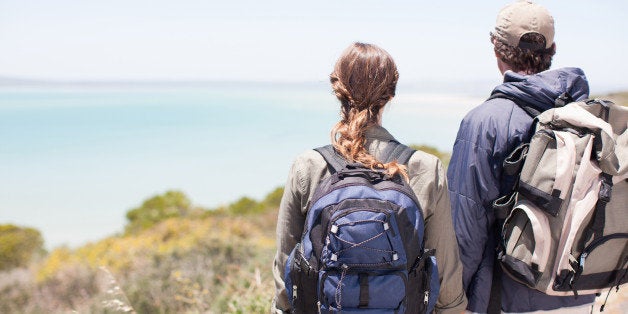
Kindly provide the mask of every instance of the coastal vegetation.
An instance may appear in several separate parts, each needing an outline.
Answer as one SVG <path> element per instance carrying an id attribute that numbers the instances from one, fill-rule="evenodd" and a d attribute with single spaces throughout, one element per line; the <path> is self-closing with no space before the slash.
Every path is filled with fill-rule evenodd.
<path id="1" fill-rule="evenodd" d="M 274 287 L 270 271 L 275 247 L 275 223 L 279 202 L 283 189 L 279 188 L 260 201 L 245 197 L 227 206 L 211 209 L 195 207 L 185 194 L 179 191 L 169 191 L 149 198 L 127 213 L 128 222 L 122 233 L 73 249 L 62 247 L 52 250 L 46 257 L 27 266 L 22 263 L 14 263 L 12 269 L 0 273 L 0 313 L 58 313 L 72 311 L 94 313 L 136 312 L 141 313 L 206 313 L 260 313 L 268 310 Z M 5 247 L 15 254 L 21 250 L 12 247 Z"/>
<path id="2" fill-rule="evenodd" d="M 33 259 L 43 255 L 45 251 L 43 247 L 44 241 L 39 231 L 32 228 L 15 226 L 11 224 L 0 225 L 0 271 L 14 268 L 27 266 Z"/>
<path id="3" fill-rule="evenodd" d="M 284 188 L 278 187 L 259 200 L 244 196 L 229 204 L 213 208 L 197 207 L 183 191 L 172 190 L 150 197 L 126 213 L 127 222 L 120 233 L 76 248 L 58 247 L 49 252 L 44 251 L 42 235 L 35 229 L 10 225 L 0 225 L 0 313 L 267 313 L 274 293 L 274 283 L 271 270 L 275 249 L 275 232 L 278 209 Z M 428 146 L 410 145 L 414 148 L 436 155 L 446 166 L 451 155 Z M 628 103 L 628 92 L 621 97 Z"/>

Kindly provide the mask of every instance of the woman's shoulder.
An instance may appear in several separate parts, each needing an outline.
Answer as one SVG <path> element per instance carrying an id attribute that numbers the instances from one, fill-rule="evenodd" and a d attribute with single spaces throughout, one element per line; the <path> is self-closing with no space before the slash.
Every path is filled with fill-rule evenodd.
<path id="1" fill-rule="evenodd" d="M 299 154 L 294 160 L 288 179 L 288 181 L 297 186 L 303 197 L 308 200 L 311 193 L 322 179 L 329 175 L 327 168 L 327 163 L 321 154 L 311 148 Z"/>
<path id="2" fill-rule="evenodd" d="M 298 177 L 303 185 L 310 185 L 305 181 L 312 181 L 311 179 L 316 182 L 323 176 L 327 168 L 327 164 L 322 155 L 313 149 L 309 149 L 297 155 L 293 162 L 290 174 L 290 177 Z"/>
<path id="3" fill-rule="evenodd" d="M 420 150 L 416 150 L 410 158 L 408 162 L 408 169 L 410 174 L 421 174 L 425 173 L 434 172 L 438 173 L 443 166 L 441 161 L 434 155 Z"/>
<path id="4" fill-rule="evenodd" d="M 297 155 L 297 156 L 294 160 L 294 167 L 298 167 L 299 169 L 316 168 L 322 168 L 326 167 L 326 163 L 322 155 L 318 152 L 313 149 L 309 149 L 304 151 Z"/>

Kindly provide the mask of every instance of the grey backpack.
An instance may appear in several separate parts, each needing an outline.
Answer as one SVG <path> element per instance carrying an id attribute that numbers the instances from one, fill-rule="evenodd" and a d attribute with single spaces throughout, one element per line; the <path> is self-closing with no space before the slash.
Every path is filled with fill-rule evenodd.
<path id="1" fill-rule="evenodd" d="M 505 218 L 501 232 L 498 259 L 504 272 L 521 283 L 550 295 L 560 296 L 597 293 L 612 287 L 618 288 L 628 280 L 628 108 L 616 105 L 609 101 L 591 100 L 579 102 L 573 102 L 546 111 L 536 116 L 535 132 L 530 142 L 515 149 L 504 161 L 504 172 L 508 175 L 518 175 L 519 179 L 512 193 L 495 201 L 494 206 L 497 219 Z"/>

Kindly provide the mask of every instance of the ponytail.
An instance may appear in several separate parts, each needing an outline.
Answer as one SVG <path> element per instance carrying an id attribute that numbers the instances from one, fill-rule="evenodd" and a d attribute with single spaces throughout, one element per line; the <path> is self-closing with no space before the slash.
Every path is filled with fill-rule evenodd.
<path id="1" fill-rule="evenodd" d="M 358 162 L 371 169 L 384 169 L 390 175 L 400 175 L 408 180 L 407 170 L 405 166 L 394 161 L 387 163 L 382 163 L 367 151 L 365 133 L 367 129 L 378 124 L 378 119 L 380 112 L 388 101 L 394 97 L 398 75 L 397 69 L 390 55 L 377 46 L 367 44 L 357 43 L 349 47 L 338 61 L 330 77 L 330 81 L 335 94 L 341 103 L 341 120 L 331 129 L 331 141 L 337 152 L 350 162 Z"/>

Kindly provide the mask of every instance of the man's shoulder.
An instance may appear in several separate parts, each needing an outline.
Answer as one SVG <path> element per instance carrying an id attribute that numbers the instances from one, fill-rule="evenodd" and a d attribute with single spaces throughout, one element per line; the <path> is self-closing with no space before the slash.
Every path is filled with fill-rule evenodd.
<path id="1" fill-rule="evenodd" d="M 517 105 L 512 100 L 500 98 L 495 98 L 493 99 L 489 99 L 477 106 L 467 113 L 461 122 L 459 136 L 462 135 L 472 136 L 478 132 L 487 132 L 494 133 L 498 130 L 507 129 L 513 114 L 514 109 Z"/>
<path id="2" fill-rule="evenodd" d="M 468 112 L 464 119 L 464 120 L 475 121 L 479 122 L 488 120 L 493 119 L 498 120 L 502 120 L 507 117 L 504 115 L 512 113 L 513 109 L 516 105 L 516 104 L 513 100 L 505 98 L 491 98 L 493 99 L 488 99 Z"/>

